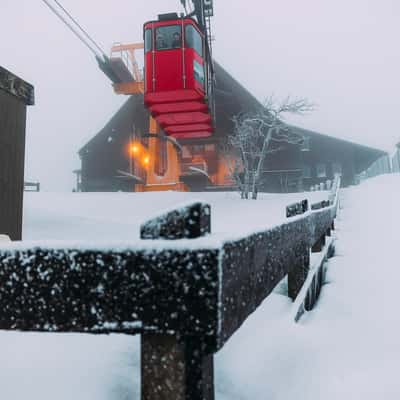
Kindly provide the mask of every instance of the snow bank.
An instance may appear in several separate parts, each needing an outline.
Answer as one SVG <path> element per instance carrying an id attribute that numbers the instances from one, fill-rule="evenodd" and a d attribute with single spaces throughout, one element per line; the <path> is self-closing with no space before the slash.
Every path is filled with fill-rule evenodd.
<path id="1" fill-rule="evenodd" d="M 233 337 L 216 357 L 216 373 L 217 399 L 320 399 L 318 389 L 322 384 L 333 385 L 329 380 L 332 368 L 325 373 L 332 355 L 331 343 L 335 341 L 332 325 L 322 327 L 312 319 L 339 322 L 340 318 L 323 311 L 325 295 L 322 291 L 321 306 L 299 325 L 295 325 L 290 318 L 291 302 L 287 297 L 276 293 L 270 296 Z M 3 361 L 0 373 L 0 383 L 4 397 L 17 400 L 28 397 L 51 400 L 56 396 L 62 399 L 139 399 L 139 338 L 119 335 L 101 336 L 2 332 L 0 336 L 0 349 Z M 51 240 L 59 239 L 77 242 L 81 240 L 97 241 L 133 244 L 139 236 L 139 224 L 159 210 L 200 197 L 198 193 L 170 193 L 162 194 L 71 194 L 27 193 L 24 226 L 24 238 L 54 244 Z M 312 203 L 326 198 L 327 192 L 287 195 L 262 195 L 259 201 L 241 201 L 235 193 L 216 193 L 202 194 L 201 198 L 212 205 L 212 236 L 224 238 L 264 229 L 285 221 L 285 205 L 307 198 Z M 325 356 L 319 355 L 321 346 L 325 346 Z M 321 385 L 314 381 L 322 378 Z"/>
<path id="2" fill-rule="evenodd" d="M 328 192 L 319 192 L 299 193 L 283 195 L 271 194 L 261 194 L 258 201 L 242 201 L 236 192 L 222 193 L 186 193 L 182 192 L 144 193 L 40 193 L 25 193 L 24 225 L 23 240 L 34 240 L 55 239 L 59 240 L 124 241 L 139 239 L 140 225 L 146 220 L 162 211 L 174 208 L 178 205 L 192 201 L 201 200 L 211 205 L 211 231 L 213 235 L 227 237 L 241 235 L 281 223 L 285 219 L 286 205 L 308 198 L 310 203 L 326 199 Z"/>
<path id="3" fill-rule="evenodd" d="M 287 317 L 291 305 L 286 297 L 277 295 L 270 296 L 233 337 L 217 356 L 216 368 L 218 379 L 219 398 L 244 399 L 302 400 L 373 399 L 400 399 L 400 384 L 397 376 L 400 365 L 400 315 L 398 311 L 398 283 L 400 276 L 397 266 L 400 192 L 400 175 L 378 177 L 367 181 L 360 186 L 342 190 L 342 208 L 337 227 L 337 254 L 329 263 L 327 282 L 322 291 L 318 306 L 301 320 L 300 324 L 293 324 Z"/>

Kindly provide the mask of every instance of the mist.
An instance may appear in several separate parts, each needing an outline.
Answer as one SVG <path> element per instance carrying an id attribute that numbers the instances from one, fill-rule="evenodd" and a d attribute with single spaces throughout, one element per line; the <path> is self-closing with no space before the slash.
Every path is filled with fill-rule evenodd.
<path id="1" fill-rule="evenodd" d="M 339 0 L 332 2 L 316 0 L 268 2 L 260 0 L 248 2 L 215 0 L 213 24 L 214 44 L 213 53 L 216 60 L 261 101 L 272 93 L 279 97 L 292 96 L 305 97 L 316 104 L 316 111 L 305 117 L 292 119 L 291 122 L 312 130 L 390 151 L 399 140 L 399 84 L 400 56 L 395 47 L 400 28 L 398 23 L 400 4 L 392 0 Z M 36 105 L 28 109 L 26 153 L 26 179 L 38 180 L 45 191 L 71 191 L 74 185 L 73 170 L 80 167 L 78 150 L 99 131 L 127 98 L 114 94 L 110 81 L 98 68 L 93 55 L 51 12 L 42 1 L 22 0 L 2 0 L 0 10 L 3 19 L 0 28 L 0 64 L 34 85 L 36 93 Z M 63 4 L 94 38 L 107 53 L 114 42 L 138 42 L 142 40 L 142 24 L 163 12 L 182 11 L 178 0 L 154 0 L 145 2 L 128 0 L 93 1 L 63 0 Z"/>

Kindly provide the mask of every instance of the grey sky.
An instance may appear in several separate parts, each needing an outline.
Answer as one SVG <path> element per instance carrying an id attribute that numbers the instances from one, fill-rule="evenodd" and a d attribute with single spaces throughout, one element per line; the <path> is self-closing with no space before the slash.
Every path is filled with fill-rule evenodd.
<path id="1" fill-rule="evenodd" d="M 270 0 L 215 0 L 215 15 L 213 27 L 215 37 L 214 56 L 230 73 L 261 100 L 272 93 L 282 97 L 288 95 L 307 97 L 319 106 L 311 116 L 291 121 L 302 126 L 335 136 L 390 150 L 399 139 L 400 111 L 399 89 L 400 53 L 396 46 L 400 31 L 400 3 L 395 0 Z M 93 56 L 47 8 L 41 0 L 1 0 L 0 9 L 2 20 L 0 27 L 0 64 L 14 72 L 35 85 L 37 105 L 29 109 L 27 133 L 27 178 L 40 180 L 45 190 L 71 190 L 73 186 L 72 170 L 79 167 L 79 159 L 76 154 L 80 147 L 100 129 L 126 99 L 114 94 L 109 81 L 98 69 Z M 154 18 L 158 13 L 180 10 L 180 0 L 61 0 L 62 4 L 69 10 L 107 52 L 114 42 L 136 42 L 141 40 L 143 22 Z"/>

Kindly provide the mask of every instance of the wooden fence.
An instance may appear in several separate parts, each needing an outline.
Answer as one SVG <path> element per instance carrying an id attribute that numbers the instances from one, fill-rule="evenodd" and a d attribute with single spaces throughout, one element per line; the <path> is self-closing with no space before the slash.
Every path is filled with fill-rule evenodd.
<path id="1" fill-rule="evenodd" d="M 337 195 L 340 184 L 336 181 L 329 205 L 314 210 L 302 202 L 295 213 L 281 225 L 234 240 L 218 242 L 210 234 L 211 209 L 209 205 L 199 202 L 167 213 L 144 224 L 141 228 L 141 241 L 136 245 L 108 248 L 70 244 L 41 246 L 25 243 L 3 244 L 0 248 L 0 329 L 28 331 L 141 334 L 141 398 L 147 400 L 209 400 L 214 398 L 213 356 L 227 341 L 284 277 L 288 274 L 288 294 L 294 301 L 301 292 L 304 298 L 298 303 L 299 314 L 312 308 L 317 300 L 323 279 L 319 273 L 313 273 L 311 283 L 304 285 L 310 275 L 310 251 L 321 251 L 334 226 L 338 201 Z"/>

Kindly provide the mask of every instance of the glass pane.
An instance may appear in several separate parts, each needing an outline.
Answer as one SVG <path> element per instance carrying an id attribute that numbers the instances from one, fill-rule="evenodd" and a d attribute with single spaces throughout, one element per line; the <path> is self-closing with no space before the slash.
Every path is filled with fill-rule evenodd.
<path id="1" fill-rule="evenodd" d="M 181 29 L 179 25 L 172 25 L 170 26 L 166 26 L 160 27 L 156 29 L 156 50 L 164 50 L 178 48 L 182 47 L 181 33 Z"/>
<path id="2" fill-rule="evenodd" d="M 145 53 L 146 53 L 152 50 L 152 30 L 150 29 L 146 29 L 145 32 Z"/>
<path id="3" fill-rule="evenodd" d="M 194 60 L 193 66 L 194 64 L 194 74 L 195 80 L 201 84 L 204 88 L 204 69 L 202 65 L 195 60 Z"/>
<path id="4" fill-rule="evenodd" d="M 203 56 L 203 47 L 202 38 L 199 32 L 191 25 L 187 25 L 185 30 L 186 46 L 189 48 L 193 48 L 202 58 Z"/>

